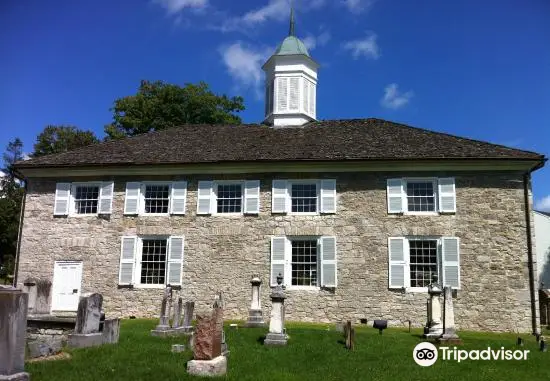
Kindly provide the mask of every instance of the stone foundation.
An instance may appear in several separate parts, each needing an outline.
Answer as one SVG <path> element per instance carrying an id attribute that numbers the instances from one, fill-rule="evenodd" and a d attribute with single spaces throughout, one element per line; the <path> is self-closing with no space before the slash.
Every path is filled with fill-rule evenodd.
<path id="1" fill-rule="evenodd" d="M 75 318 L 64 318 L 48 315 L 29 315 L 27 321 L 27 357 L 32 358 L 48 356 L 60 352 L 67 343 L 68 337 L 74 330 L 75 322 Z"/>

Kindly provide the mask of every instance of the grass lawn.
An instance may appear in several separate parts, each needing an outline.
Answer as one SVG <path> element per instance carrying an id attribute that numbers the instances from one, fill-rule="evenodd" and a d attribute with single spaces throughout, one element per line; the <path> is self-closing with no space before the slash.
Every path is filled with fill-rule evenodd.
<path id="1" fill-rule="evenodd" d="M 434 366 L 422 368 L 413 361 L 412 352 L 415 345 L 422 341 L 419 330 L 412 333 L 398 329 L 387 329 L 381 337 L 372 327 L 357 327 L 355 351 L 351 352 L 345 349 L 342 335 L 334 330 L 334 325 L 287 324 L 287 329 L 290 339 L 287 347 L 264 347 L 261 342 L 267 330 L 240 328 L 236 330 L 226 327 L 227 340 L 229 351 L 227 380 L 313 380 L 317 381 L 338 380 L 416 380 L 429 381 L 484 380 L 550 380 L 550 352 L 545 353 L 539 352 L 534 336 L 523 335 L 526 342 L 522 349 L 530 350 L 527 361 L 442 361 L 441 357 Z M 171 344 L 182 343 L 182 338 L 163 339 L 150 336 L 149 330 L 155 326 L 156 320 L 124 320 L 122 324 L 119 344 L 87 349 L 70 350 L 73 359 L 30 363 L 26 367 L 33 381 L 49 380 L 106 381 L 110 380 L 147 381 L 155 380 L 172 381 L 195 379 L 186 374 L 186 362 L 193 357 L 190 350 L 183 353 L 171 353 Z M 515 335 L 462 332 L 461 337 L 465 343 L 459 349 L 485 349 L 490 345 L 494 351 L 502 348 L 515 349 Z"/>

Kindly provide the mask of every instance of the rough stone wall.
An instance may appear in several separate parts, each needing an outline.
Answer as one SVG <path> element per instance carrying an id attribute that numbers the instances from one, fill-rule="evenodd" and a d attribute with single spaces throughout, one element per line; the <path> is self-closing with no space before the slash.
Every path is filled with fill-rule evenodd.
<path id="1" fill-rule="evenodd" d="M 101 292 L 104 297 L 104 308 L 109 316 L 158 317 L 163 289 L 121 289 L 117 288 L 121 235 L 177 234 L 185 236 L 185 246 L 182 290 L 176 295 L 196 302 L 196 314 L 209 310 L 216 291 L 224 291 L 225 318 L 246 320 L 250 303 L 250 278 L 258 272 L 263 280 L 261 297 L 264 314 L 268 319 L 270 311 L 269 291 L 270 236 L 275 235 L 333 235 L 337 237 L 338 287 L 334 290 L 300 291 L 287 289 L 286 320 L 333 322 L 348 319 L 389 319 L 391 325 L 405 325 L 410 318 L 414 327 L 426 324 L 426 293 L 406 293 L 388 289 L 388 257 L 387 238 L 391 236 L 416 235 L 460 236 L 462 289 L 457 292 L 455 303 L 456 322 L 459 329 L 498 331 L 531 331 L 526 231 L 521 173 L 496 173 L 386 173 L 286 174 L 234 176 L 188 176 L 187 212 L 186 216 L 136 217 L 123 216 L 125 181 L 178 179 L 173 177 L 155 178 L 116 177 L 112 216 L 106 220 L 94 216 L 61 218 L 53 216 L 55 181 L 47 179 L 30 179 L 29 183 L 23 230 L 19 279 L 30 277 L 52 279 L 55 260 L 83 260 L 82 292 Z M 453 215 L 423 216 L 387 215 L 386 178 L 416 176 L 454 176 L 456 180 L 457 212 Z M 307 178 L 337 178 L 337 214 L 314 216 L 284 216 L 271 214 L 271 179 L 276 178 Z M 196 216 L 197 184 L 199 179 L 261 179 L 261 203 L 259 216 Z M 61 181 L 84 181 L 76 178 Z"/>

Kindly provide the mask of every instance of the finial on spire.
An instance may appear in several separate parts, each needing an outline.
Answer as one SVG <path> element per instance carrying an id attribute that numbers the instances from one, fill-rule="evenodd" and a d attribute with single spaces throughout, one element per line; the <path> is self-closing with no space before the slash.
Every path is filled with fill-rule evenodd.
<path id="1" fill-rule="evenodd" d="M 293 4 L 292 0 L 290 0 L 290 21 L 289 36 L 295 36 L 295 26 L 294 13 Z"/>

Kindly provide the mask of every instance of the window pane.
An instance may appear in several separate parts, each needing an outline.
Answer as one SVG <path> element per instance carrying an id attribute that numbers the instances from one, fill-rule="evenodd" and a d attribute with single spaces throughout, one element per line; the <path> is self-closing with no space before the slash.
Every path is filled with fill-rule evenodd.
<path id="1" fill-rule="evenodd" d="M 141 276 L 140 280 L 141 284 L 153 284 L 160 285 L 165 284 L 166 264 L 166 259 L 167 239 L 148 239 L 142 241 L 143 245 L 141 267 Z"/>
<path id="2" fill-rule="evenodd" d="M 293 240 L 292 243 L 292 263 L 291 261 L 292 273 L 291 284 L 301 286 L 317 286 L 317 240 Z"/>
<path id="3" fill-rule="evenodd" d="M 409 240 L 410 254 L 410 275 L 411 287 L 427 287 L 431 282 L 433 275 L 438 275 L 437 252 L 437 240 Z"/>
<path id="4" fill-rule="evenodd" d="M 292 184 L 291 192 L 292 202 L 292 212 L 313 212 L 313 213 L 317 211 L 317 189 L 316 184 Z"/>
<path id="5" fill-rule="evenodd" d="M 146 185 L 145 190 L 145 213 L 168 213 L 169 207 L 169 185 Z"/>
<path id="6" fill-rule="evenodd" d="M 93 214 L 97 213 L 99 194 L 99 186 L 77 186 L 75 192 L 74 201 L 75 199 L 75 212 L 78 214 Z"/>
<path id="7" fill-rule="evenodd" d="M 408 211 L 413 212 L 418 212 L 435 211 L 435 194 L 434 189 L 433 182 L 429 181 L 430 182 L 407 182 L 407 191 Z"/>
<path id="8" fill-rule="evenodd" d="M 223 185 L 218 185 L 217 190 L 217 213 L 240 213 L 242 206 L 242 184 L 225 184 Z"/>

